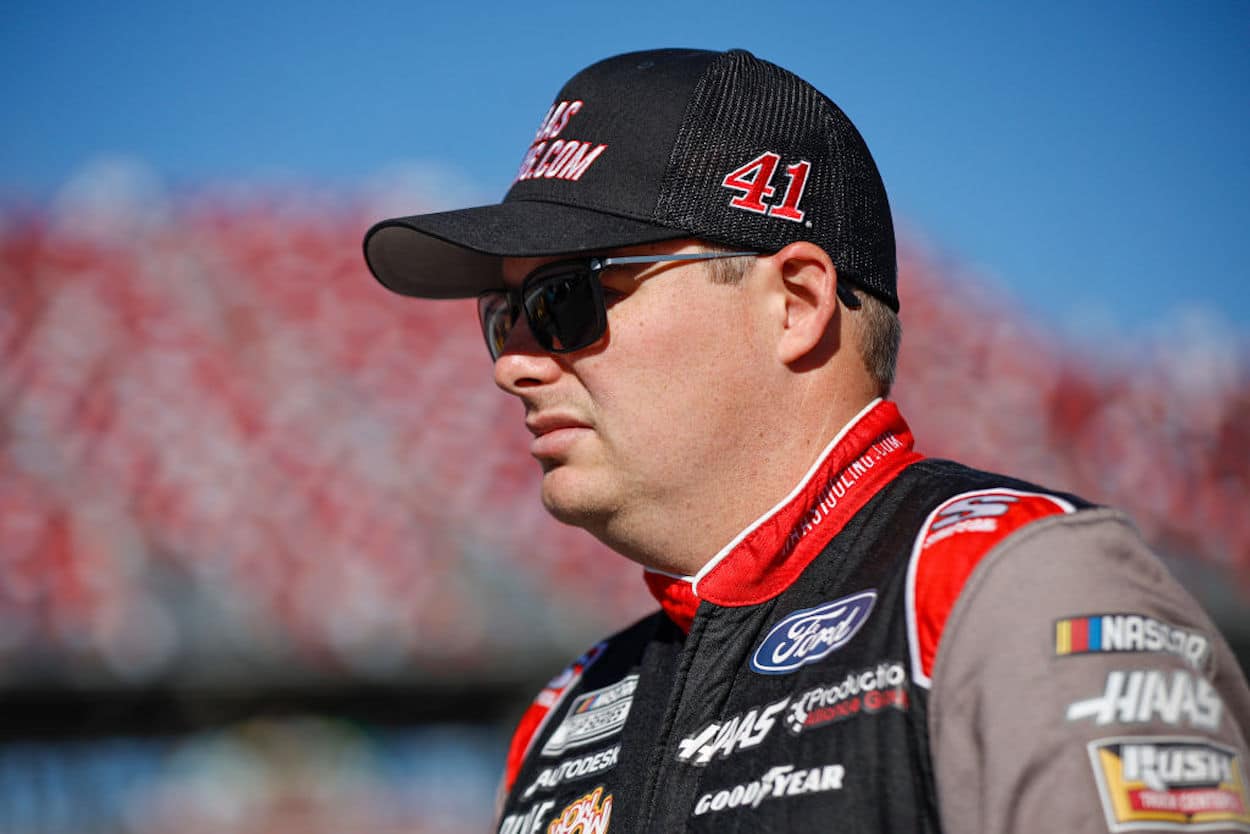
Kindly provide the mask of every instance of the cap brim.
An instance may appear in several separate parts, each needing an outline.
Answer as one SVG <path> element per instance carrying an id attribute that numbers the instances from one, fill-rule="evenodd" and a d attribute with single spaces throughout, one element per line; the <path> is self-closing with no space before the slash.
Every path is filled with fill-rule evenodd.
<path id="1" fill-rule="evenodd" d="M 494 205 L 385 220 L 373 225 L 364 238 L 364 253 L 367 264 L 379 283 L 400 294 L 430 298 L 465 298 L 502 285 L 501 257 L 538 257 L 597 251 L 687 237 L 689 232 L 564 204 L 524 200 L 515 200 Z"/>

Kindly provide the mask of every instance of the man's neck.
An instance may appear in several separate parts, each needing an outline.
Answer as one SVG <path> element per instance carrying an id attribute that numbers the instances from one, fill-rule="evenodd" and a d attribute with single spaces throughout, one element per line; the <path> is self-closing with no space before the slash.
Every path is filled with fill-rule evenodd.
<path id="1" fill-rule="evenodd" d="M 830 408 L 817 415 L 798 415 L 783 424 L 766 437 L 746 438 L 734 455 L 698 481 L 702 485 L 697 493 L 663 495 L 646 504 L 632 517 L 615 515 L 602 531 L 590 531 L 614 550 L 649 569 L 676 576 L 694 576 L 744 530 L 779 505 L 812 470 L 850 425 L 879 401 L 863 401 L 843 409 Z"/>

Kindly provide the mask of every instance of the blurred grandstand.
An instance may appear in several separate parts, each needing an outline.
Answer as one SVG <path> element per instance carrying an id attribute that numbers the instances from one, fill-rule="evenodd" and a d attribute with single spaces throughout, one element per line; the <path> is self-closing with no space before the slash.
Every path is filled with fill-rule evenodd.
<path id="1" fill-rule="evenodd" d="M 0 216 L 0 678 L 7 696 L 0 756 L 0 831 L 420 831 L 485 828 L 504 726 L 533 688 L 603 632 L 621 626 L 651 608 L 636 569 L 580 532 L 557 525 L 542 512 L 519 409 L 494 389 L 470 304 L 402 302 L 369 279 L 358 250 L 363 228 L 390 210 L 372 199 L 294 190 L 217 189 L 171 198 L 136 177 L 75 183 L 52 206 L 6 208 Z M 1110 346 L 1097 357 L 1073 350 L 949 261 L 904 240 L 901 265 L 906 337 L 897 393 L 924 452 L 1008 471 L 1126 509 L 1247 657 L 1250 582 L 1250 363 L 1243 347 L 1197 326 L 1127 352 Z M 468 701 L 457 687 L 467 680 L 482 694 Z"/>

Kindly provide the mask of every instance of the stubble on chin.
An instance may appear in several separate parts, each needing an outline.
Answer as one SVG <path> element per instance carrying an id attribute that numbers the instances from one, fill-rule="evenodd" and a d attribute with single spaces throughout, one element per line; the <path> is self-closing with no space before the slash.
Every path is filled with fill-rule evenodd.
<path id="1" fill-rule="evenodd" d="M 543 506 L 556 520 L 564 524 L 585 529 L 597 538 L 606 526 L 611 513 L 604 496 L 596 495 L 587 483 L 580 483 L 576 473 L 566 465 L 544 466 L 541 494 Z"/>

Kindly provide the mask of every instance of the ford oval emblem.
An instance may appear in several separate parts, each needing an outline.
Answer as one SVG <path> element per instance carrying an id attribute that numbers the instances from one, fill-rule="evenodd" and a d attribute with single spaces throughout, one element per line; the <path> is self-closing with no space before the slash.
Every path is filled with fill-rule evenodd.
<path id="1" fill-rule="evenodd" d="M 750 662 L 751 668 L 758 673 L 774 675 L 789 673 L 806 664 L 817 662 L 848 643 L 865 623 L 871 612 L 877 597 L 876 590 L 867 590 L 813 608 L 796 611 L 781 620 L 768 634 L 757 648 Z"/>

